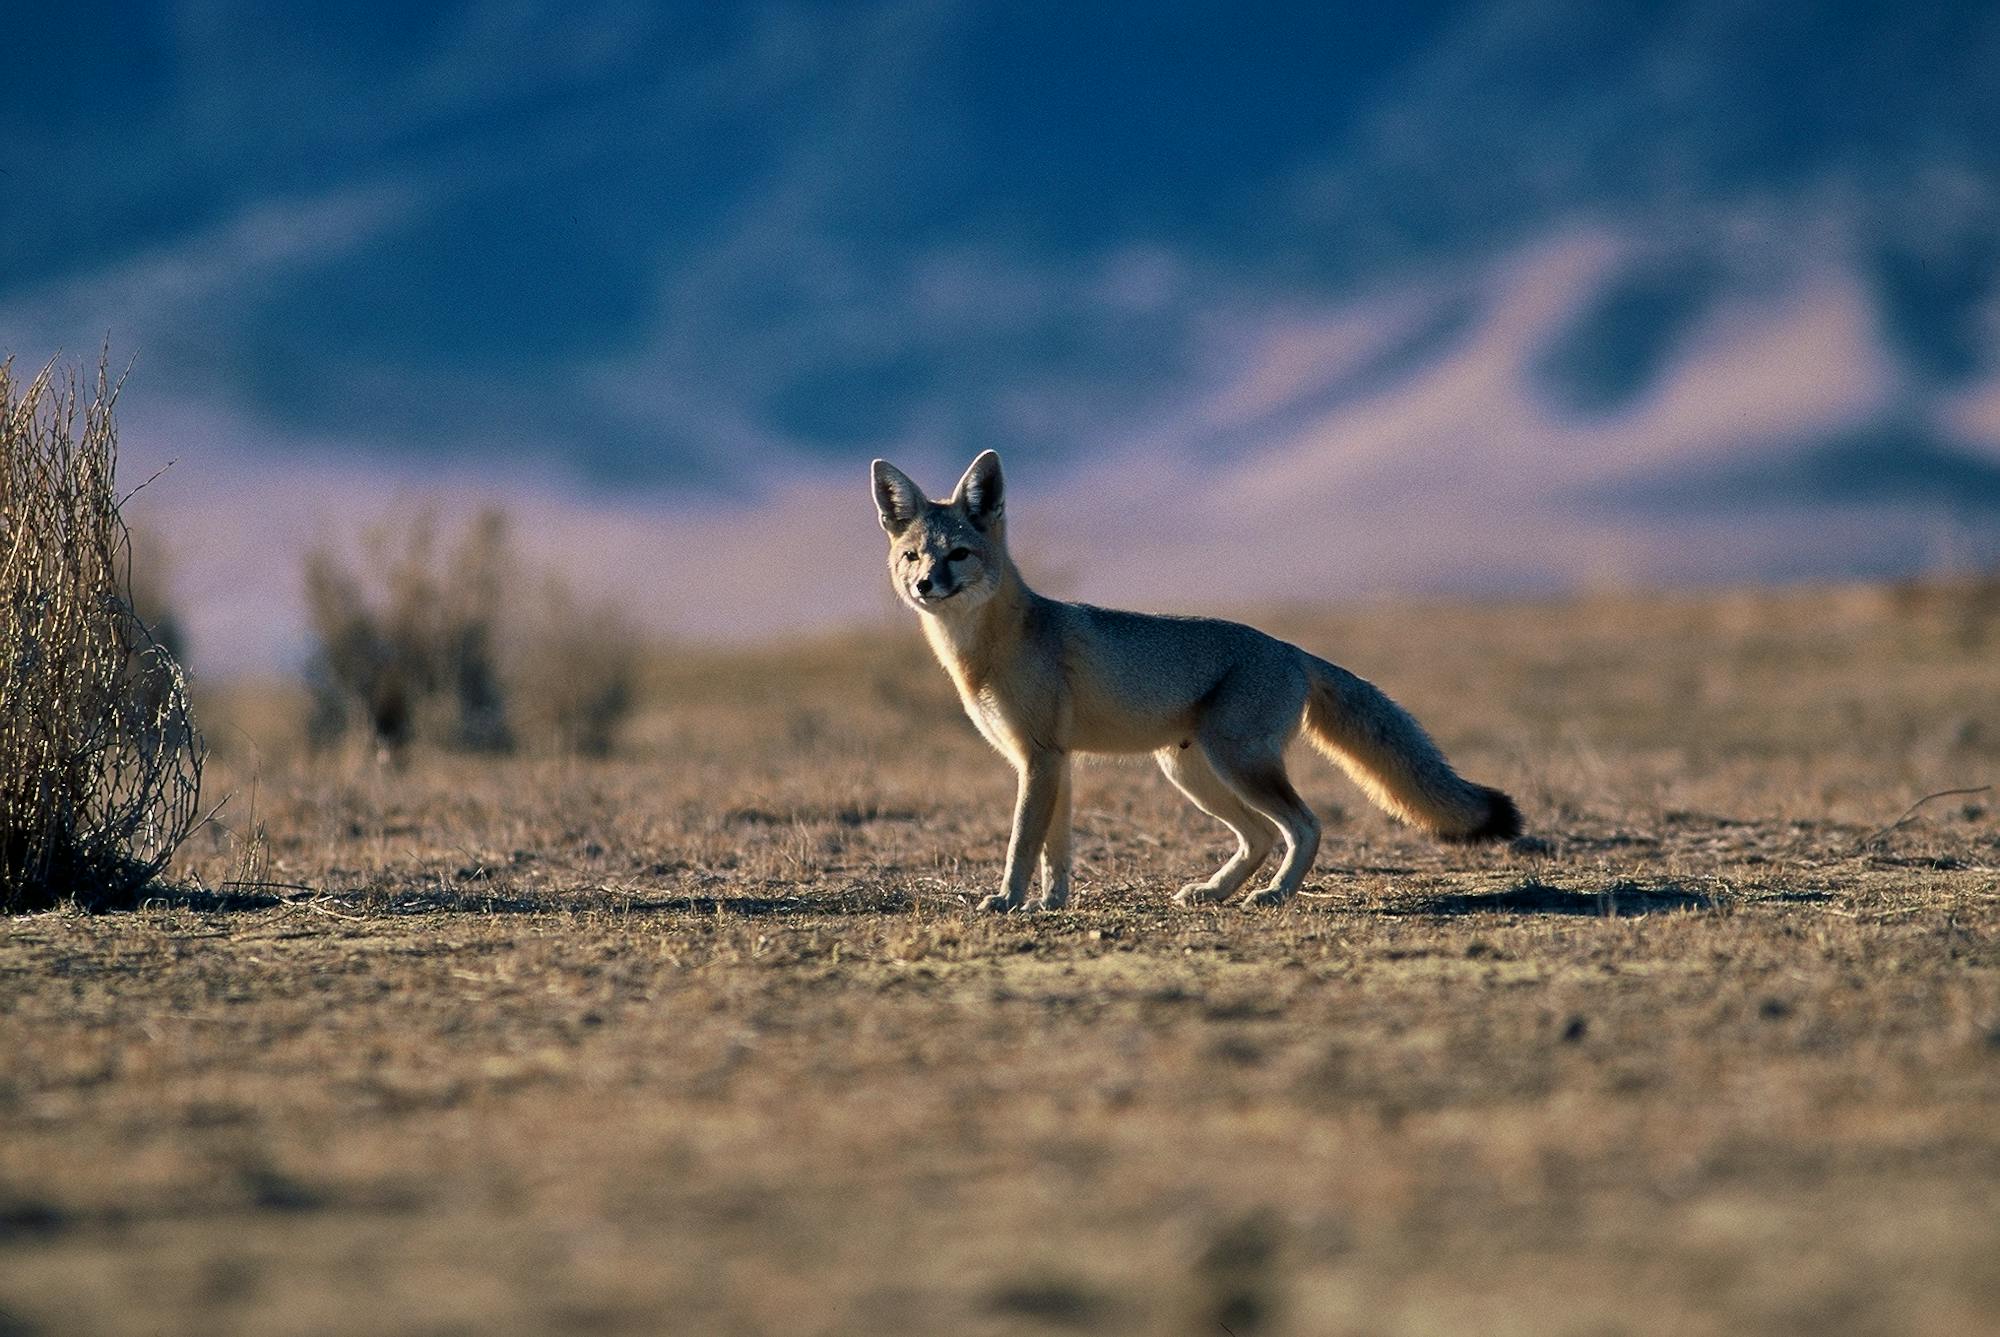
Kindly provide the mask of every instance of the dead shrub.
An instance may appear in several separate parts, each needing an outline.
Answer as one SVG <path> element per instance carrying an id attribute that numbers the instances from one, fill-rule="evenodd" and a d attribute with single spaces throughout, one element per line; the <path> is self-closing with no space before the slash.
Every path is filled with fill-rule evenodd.
<path id="1" fill-rule="evenodd" d="M 369 563 L 356 569 L 323 545 L 307 555 L 305 577 L 309 620 L 315 646 L 307 671 L 314 702 L 308 735 L 322 746 L 359 733 L 392 758 L 414 743 L 468 751 L 508 752 L 523 742 L 536 749 L 608 754 L 633 706 L 640 641 L 615 608 L 585 606 L 558 579 L 545 579 L 534 597 L 520 593 L 532 583 L 512 548 L 506 514 L 492 507 L 480 512 L 442 558 L 437 509 L 426 507 L 373 526 L 364 543 Z"/>
<path id="2" fill-rule="evenodd" d="M 613 752 L 620 732 L 634 707 L 644 644 L 638 632 L 615 603 L 583 601 L 566 581 L 553 576 L 544 581 L 539 602 L 527 611 L 528 621 L 510 641 L 509 672 L 521 735 L 538 748 L 601 757 Z"/>
<path id="3" fill-rule="evenodd" d="M 490 510 L 479 514 L 444 559 L 439 558 L 439 523 L 433 507 L 377 524 L 364 538 L 365 566 L 352 569 L 325 545 L 308 552 L 305 562 L 306 595 L 315 648 L 307 670 L 315 704 L 309 730 L 316 742 L 329 743 L 359 726 L 379 745 L 395 753 L 416 740 L 463 750 L 500 752 L 510 748 L 496 658 L 496 625 L 509 562 L 504 515 Z"/>
<path id="4" fill-rule="evenodd" d="M 13 912 L 71 901 L 96 909 L 122 901 L 156 877 L 196 821 L 203 750 L 181 668 L 133 610 L 130 536 L 120 514 L 113 411 L 119 388 L 101 361 L 87 392 L 79 374 L 49 366 L 23 385 L 13 377 L 11 362 L 0 362 L 0 438 L 6 462 L 0 472 L 0 703 L 0 909 Z"/>

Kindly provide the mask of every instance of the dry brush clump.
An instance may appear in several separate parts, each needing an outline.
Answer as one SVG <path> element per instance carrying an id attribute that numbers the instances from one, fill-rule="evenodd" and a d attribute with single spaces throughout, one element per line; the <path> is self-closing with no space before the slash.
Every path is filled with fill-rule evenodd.
<path id="1" fill-rule="evenodd" d="M 180 667 L 133 610 L 130 543 L 116 488 L 116 436 L 112 413 L 119 389 L 101 362 L 93 384 L 49 366 L 24 384 L 0 361 L 0 438 L 5 458 L 0 484 L 0 911 L 42 908 L 68 899 L 96 907 L 116 903 L 155 877 L 196 821 L 203 750 Z"/>
<path id="2" fill-rule="evenodd" d="M 610 755 L 635 707 L 643 643 L 630 621 L 614 603 L 586 601 L 561 577 L 548 576 L 534 602 L 525 609 L 527 621 L 510 639 L 507 672 L 520 736 L 532 747 L 596 757 Z"/>
<path id="3" fill-rule="evenodd" d="M 308 734 L 321 746 L 359 735 L 393 758 L 415 743 L 463 751 L 505 752 L 523 748 L 602 755 L 611 752 L 634 705 L 643 646 L 638 634 L 615 604 L 586 604 L 559 578 L 531 576 L 514 550 L 505 513 L 492 507 L 477 514 L 453 543 L 445 544 L 437 510 L 429 507 L 391 517 L 369 529 L 363 545 L 368 557 L 357 566 L 323 544 L 306 558 L 305 583 L 314 648 L 306 676 L 314 699 Z"/>
<path id="4" fill-rule="evenodd" d="M 437 513 L 428 509 L 374 526 L 364 538 L 366 565 L 353 568 L 324 545 L 306 555 L 306 594 L 315 647 L 307 672 L 315 700 L 310 732 L 324 743 L 358 730 L 395 752 L 417 738 L 467 750 L 502 751 L 512 746 L 500 699 L 495 632 L 506 575 L 505 521 L 497 512 L 482 513 L 447 555 L 440 555 Z"/>

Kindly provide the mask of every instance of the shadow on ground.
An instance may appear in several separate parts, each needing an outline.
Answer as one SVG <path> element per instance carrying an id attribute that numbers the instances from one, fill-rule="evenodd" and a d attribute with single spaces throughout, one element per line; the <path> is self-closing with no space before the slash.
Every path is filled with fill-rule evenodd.
<path id="1" fill-rule="evenodd" d="M 157 884 L 124 903 L 88 907 L 93 914 L 172 909 L 208 914 L 253 913 L 287 906 L 345 913 L 371 918 L 429 914 L 536 915 L 607 911 L 622 914 L 698 914 L 745 918 L 809 916 L 850 916 L 906 912 L 915 905 L 910 896 L 898 890 L 811 896 L 777 895 L 657 894 L 636 896 L 609 889 L 572 890 L 539 894 L 475 886 L 399 889 L 387 903 L 371 890 L 323 891 L 301 885 L 212 889 Z"/>
<path id="2" fill-rule="evenodd" d="M 1650 885 L 1626 881 L 1593 893 L 1572 891 L 1531 880 L 1495 893 L 1456 893 L 1414 898 L 1383 907 L 1380 913 L 1399 916 L 1458 916 L 1480 914 L 1568 915 L 1598 917 L 1628 917 L 1672 911 L 1710 910 L 1716 906 L 1712 894 L 1672 882 Z"/>

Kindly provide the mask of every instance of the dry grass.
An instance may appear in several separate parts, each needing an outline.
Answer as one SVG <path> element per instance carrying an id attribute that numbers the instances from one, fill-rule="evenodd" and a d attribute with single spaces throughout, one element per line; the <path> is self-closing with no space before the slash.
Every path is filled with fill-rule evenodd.
<path id="1" fill-rule="evenodd" d="M 1302 757 L 1300 773 L 1330 832 L 1308 899 L 1277 913 L 1171 910 L 1170 890 L 1223 855 L 1221 834 L 1144 766 L 1105 764 L 1082 773 L 1076 908 L 1040 918 L 969 918 L 963 904 L 998 878 L 1012 778 L 965 724 L 911 631 L 765 654 L 690 656 L 657 667 L 629 757 L 601 762 L 427 756 L 403 772 L 309 758 L 273 731 L 260 750 L 258 886 L 224 884 L 247 860 L 220 830 L 183 851 L 189 890 L 131 915 L 16 918 L 0 943 L 0 1306 L 17 1330 L 124 1332 L 756 1331 L 791 1332 L 1978 1332 L 2000 1322 L 2000 836 L 1991 794 L 1938 800 L 1879 836 L 1924 793 L 2000 780 L 2000 673 L 1954 603 L 1848 590 L 1703 598 L 1614 598 L 1512 608 L 1431 606 L 1271 619 L 1405 699 L 1471 774 L 1516 790 L 1542 843 L 1495 853 L 1432 846 L 1366 811 L 1334 772 Z"/>
<path id="2" fill-rule="evenodd" d="M 0 911 L 39 908 L 68 898 L 101 907 L 141 888 L 161 869 L 196 818 L 202 756 L 180 668 L 133 610 L 129 536 L 120 515 L 113 410 L 118 391 L 101 362 L 93 384 L 50 366 L 24 384 L 15 380 L 10 363 L 0 366 Z"/>

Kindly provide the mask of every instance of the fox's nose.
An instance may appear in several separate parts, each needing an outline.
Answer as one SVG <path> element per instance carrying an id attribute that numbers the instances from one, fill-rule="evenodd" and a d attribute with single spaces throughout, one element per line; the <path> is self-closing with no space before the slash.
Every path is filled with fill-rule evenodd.
<path id="1" fill-rule="evenodd" d="M 916 583 L 916 588 L 919 593 L 929 593 L 933 587 L 933 583 L 932 579 L 928 577 L 920 578 Z"/>

